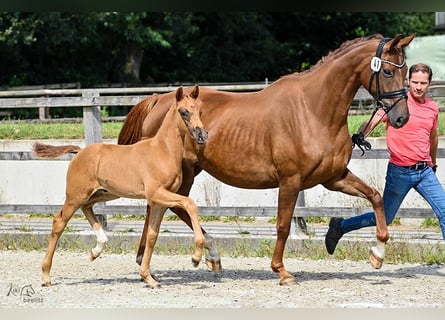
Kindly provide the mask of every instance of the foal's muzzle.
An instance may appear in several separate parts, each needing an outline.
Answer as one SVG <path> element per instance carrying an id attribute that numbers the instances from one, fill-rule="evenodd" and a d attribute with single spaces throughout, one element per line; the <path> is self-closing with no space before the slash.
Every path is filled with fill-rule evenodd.
<path id="1" fill-rule="evenodd" d="M 195 128 L 190 129 L 192 135 L 195 141 L 199 144 L 204 144 L 206 141 L 208 137 L 208 132 L 203 128 L 199 127 L 195 127 Z"/>

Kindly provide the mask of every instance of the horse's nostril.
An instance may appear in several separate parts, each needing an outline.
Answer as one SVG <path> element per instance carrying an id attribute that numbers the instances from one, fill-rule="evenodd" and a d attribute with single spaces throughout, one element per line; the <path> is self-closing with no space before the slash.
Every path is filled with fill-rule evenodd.
<path id="1" fill-rule="evenodd" d="M 408 117 L 406 117 L 400 116 L 402 117 L 398 117 L 395 124 L 397 128 L 399 128 L 403 126 L 408 121 Z"/>

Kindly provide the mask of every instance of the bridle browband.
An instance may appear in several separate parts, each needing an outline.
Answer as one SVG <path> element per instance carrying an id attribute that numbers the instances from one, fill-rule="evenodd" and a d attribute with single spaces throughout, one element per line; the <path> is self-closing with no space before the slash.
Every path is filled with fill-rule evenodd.
<path id="1" fill-rule="evenodd" d="M 404 88 L 393 91 L 381 93 L 379 79 L 379 75 L 381 68 L 383 62 L 394 66 L 400 69 L 405 65 L 406 61 L 404 54 L 402 64 L 397 64 L 388 60 L 381 59 L 383 48 L 386 43 L 392 39 L 390 38 L 383 38 L 378 45 L 375 56 L 371 60 L 370 66 L 372 71 L 369 83 L 368 91 L 371 93 L 372 82 L 375 78 L 376 84 L 376 93 L 374 98 L 376 107 L 363 131 L 365 131 L 379 108 L 382 108 L 386 114 L 403 99 L 407 99 L 407 90 Z M 366 141 L 362 131 L 352 135 L 352 148 L 356 145 L 362 150 L 362 157 L 366 151 L 371 149 L 370 143 Z M 388 107 L 383 103 L 382 99 L 393 99 L 396 98 L 400 98 L 389 107 Z M 368 136 L 375 127 L 367 133 Z M 381 118 L 379 122 L 383 119 Z"/>

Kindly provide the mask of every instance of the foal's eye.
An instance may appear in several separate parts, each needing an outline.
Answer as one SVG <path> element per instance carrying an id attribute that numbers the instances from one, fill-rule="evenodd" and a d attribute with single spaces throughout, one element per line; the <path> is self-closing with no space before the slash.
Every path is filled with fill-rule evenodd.
<path id="1" fill-rule="evenodd" d="M 179 112 L 181 116 L 181 117 L 186 118 L 189 114 L 188 110 L 181 108 L 179 111 Z"/>
<path id="2" fill-rule="evenodd" d="M 388 78 L 393 77 L 394 72 L 391 70 L 387 69 L 383 69 L 383 75 Z"/>

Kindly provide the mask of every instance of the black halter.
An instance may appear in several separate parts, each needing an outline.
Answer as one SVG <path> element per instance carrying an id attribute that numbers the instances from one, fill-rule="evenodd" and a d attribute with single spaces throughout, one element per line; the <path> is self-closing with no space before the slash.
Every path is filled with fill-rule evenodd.
<path id="1" fill-rule="evenodd" d="M 370 79 L 368 91 L 371 92 L 371 88 L 373 80 L 376 79 L 376 90 L 375 99 L 377 104 L 387 113 L 402 99 L 407 99 L 407 92 L 405 88 L 399 89 L 399 90 L 381 93 L 380 90 L 379 78 L 378 74 L 380 73 L 382 63 L 390 64 L 400 69 L 406 64 L 405 56 L 401 64 L 397 64 L 388 60 L 381 59 L 381 56 L 384 45 L 392 38 L 383 38 L 380 42 L 375 55 L 371 61 L 371 67 L 372 73 Z M 382 99 L 389 99 L 396 98 L 400 98 L 394 103 L 388 107 L 383 103 Z"/>
<path id="2" fill-rule="evenodd" d="M 381 59 L 382 52 L 384 45 L 392 38 L 383 38 L 380 42 L 376 51 L 376 55 L 372 58 L 370 66 L 372 71 L 370 79 L 368 90 L 371 94 L 371 89 L 372 83 L 375 78 L 376 82 L 376 88 L 375 101 L 376 107 L 371 117 L 366 126 L 363 130 L 366 129 L 377 112 L 378 108 L 382 108 L 386 114 L 396 105 L 403 99 L 407 99 L 407 90 L 404 88 L 395 91 L 385 92 L 381 93 L 380 89 L 379 78 L 379 74 L 381 69 L 382 63 L 390 64 L 400 69 L 406 64 L 405 56 L 403 56 L 403 61 L 401 64 L 397 64 L 388 60 Z M 362 150 L 362 157 L 366 150 L 370 150 L 371 146 L 369 142 L 365 140 L 365 135 L 364 137 L 363 132 L 356 133 L 358 134 L 353 134 L 352 139 L 353 144 L 352 147 L 356 145 Z M 392 99 L 395 98 L 400 98 L 389 107 L 388 107 L 383 103 L 382 99 Z"/>

